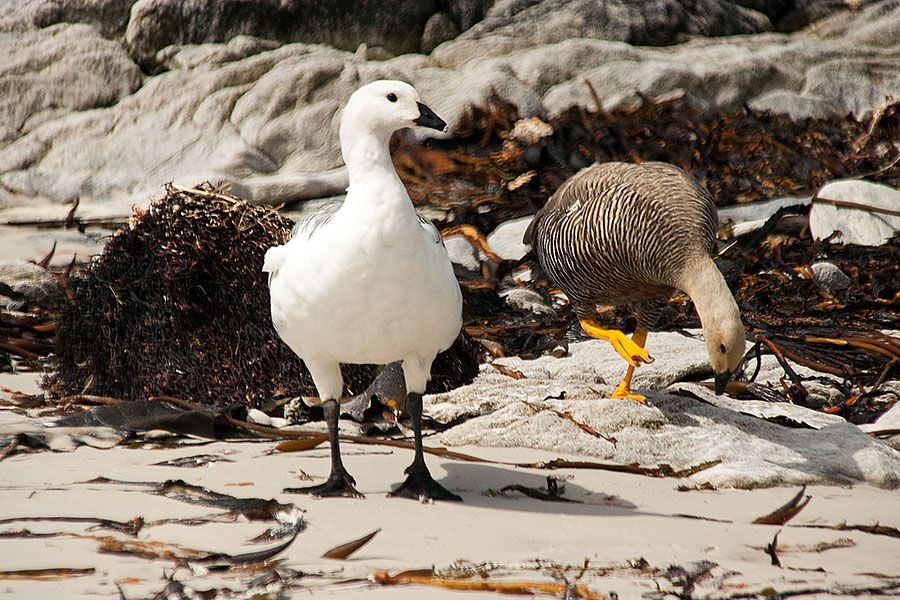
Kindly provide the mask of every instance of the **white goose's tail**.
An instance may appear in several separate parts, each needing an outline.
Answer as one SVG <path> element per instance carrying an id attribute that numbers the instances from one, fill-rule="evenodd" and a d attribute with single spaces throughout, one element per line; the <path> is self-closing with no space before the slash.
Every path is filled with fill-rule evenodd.
<path id="1" fill-rule="evenodd" d="M 287 256 L 287 251 L 286 244 L 269 248 L 265 255 L 262 271 L 269 273 L 268 280 L 270 284 L 274 275 L 280 270 Z"/>

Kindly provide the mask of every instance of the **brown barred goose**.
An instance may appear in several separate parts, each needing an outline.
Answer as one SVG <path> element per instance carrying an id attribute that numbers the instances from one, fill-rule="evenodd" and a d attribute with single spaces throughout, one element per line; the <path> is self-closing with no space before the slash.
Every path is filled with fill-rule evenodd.
<path id="1" fill-rule="evenodd" d="M 566 181 L 537 213 L 525 233 L 524 242 L 531 245 L 546 274 L 566 293 L 586 334 L 608 341 L 630 363 L 625 377 L 612 396 L 643 401 L 643 397 L 630 392 L 634 367 L 652 360 L 644 347 L 648 331 L 655 326 L 666 301 L 675 290 L 683 290 L 692 300 L 699 314 L 718 393 L 722 393 L 731 375 L 741 361 L 745 347 L 745 335 L 737 305 L 725 281 L 711 257 L 715 247 L 717 212 L 710 194 L 688 173 L 672 165 L 656 162 L 634 164 L 617 162 L 589 166 Z M 638 323 L 631 340 L 622 331 L 602 329 L 594 319 L 597 305 L 614 305 L 631 304 L 636 310 Z"/>

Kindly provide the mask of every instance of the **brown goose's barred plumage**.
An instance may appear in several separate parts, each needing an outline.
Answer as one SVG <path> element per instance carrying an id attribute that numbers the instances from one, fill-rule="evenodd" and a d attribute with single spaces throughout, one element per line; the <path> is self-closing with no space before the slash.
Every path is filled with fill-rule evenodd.
<path id="1" fill-rule="evenodd" d="M 677 167 L 663 163 L 650 162 L 640 164 L 618 163 L 597 164 L 584 169 L 563 184 L 536 215 L 525 234 L 525 242 L 531 245 L 548 276 L 566 293 L 581 320 L 595 314 L 597 305 L 634 304 L 640 327 L 651 329 L 657 321 L 664 302 L 679 285 L 681 272 L 699 255 L 709 256 L 714 250 L 717 214 L 712 198 L 692 177 Z"/>

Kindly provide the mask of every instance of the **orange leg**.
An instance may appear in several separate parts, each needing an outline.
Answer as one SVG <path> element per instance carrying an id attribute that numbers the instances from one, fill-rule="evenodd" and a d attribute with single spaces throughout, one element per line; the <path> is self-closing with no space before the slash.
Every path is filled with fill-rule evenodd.
<path id="1" fill-rule="evenodd" d="M 632 366 L 636 366 L 641 363 L 649 363 L 654 361 L 643 347 L 648 331 L 639 327 L 635 331 L 633 338 L 629 339 L 622 331 L 610 329 L 603 329 L 592 319 L 582 319 L 580 323 L 585 332 L 592 337 L 609 341 L 615 350 Z"/>
<path id="2" fill-rule="evenodd" d="M 611 396 L 613 398 L 623 399 L 624 398 L 630 398 L 644 404 L 645 397 L 640 395 L 631 393 L 630 388 L 632 378 L 635 366 L 631 363 L 623 380 L 617 387 Z M 630 340 L 643 349 L 648 332 L 647 330 L 638 326 Z"/>

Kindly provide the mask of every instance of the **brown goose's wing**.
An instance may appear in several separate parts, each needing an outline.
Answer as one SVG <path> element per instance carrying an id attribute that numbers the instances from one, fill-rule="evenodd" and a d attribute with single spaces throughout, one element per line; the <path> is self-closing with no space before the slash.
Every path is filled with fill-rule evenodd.
<path id="1" fill-rule="evenodd" d="M 689 174 L 676 166 L 659 162 L 631 163 L 614 162 L 593 165 L 582 170 L 562 184 L 535 216 L 523 236 L 523 243 L 533 245 L 536 231 L 547 214 L 572 212 L 582 210 L 591 212 L 597 208 L 595 204 L 610 203 L 623 193 L 634 197 L 636 202 L 647 202 L 661 201 L 672 205 L 674 216 L 692 231 L 690 237 L 701 240 L 708 253 L 714 252 L 718 219 L 716 207 L 709 193 Z"/>

